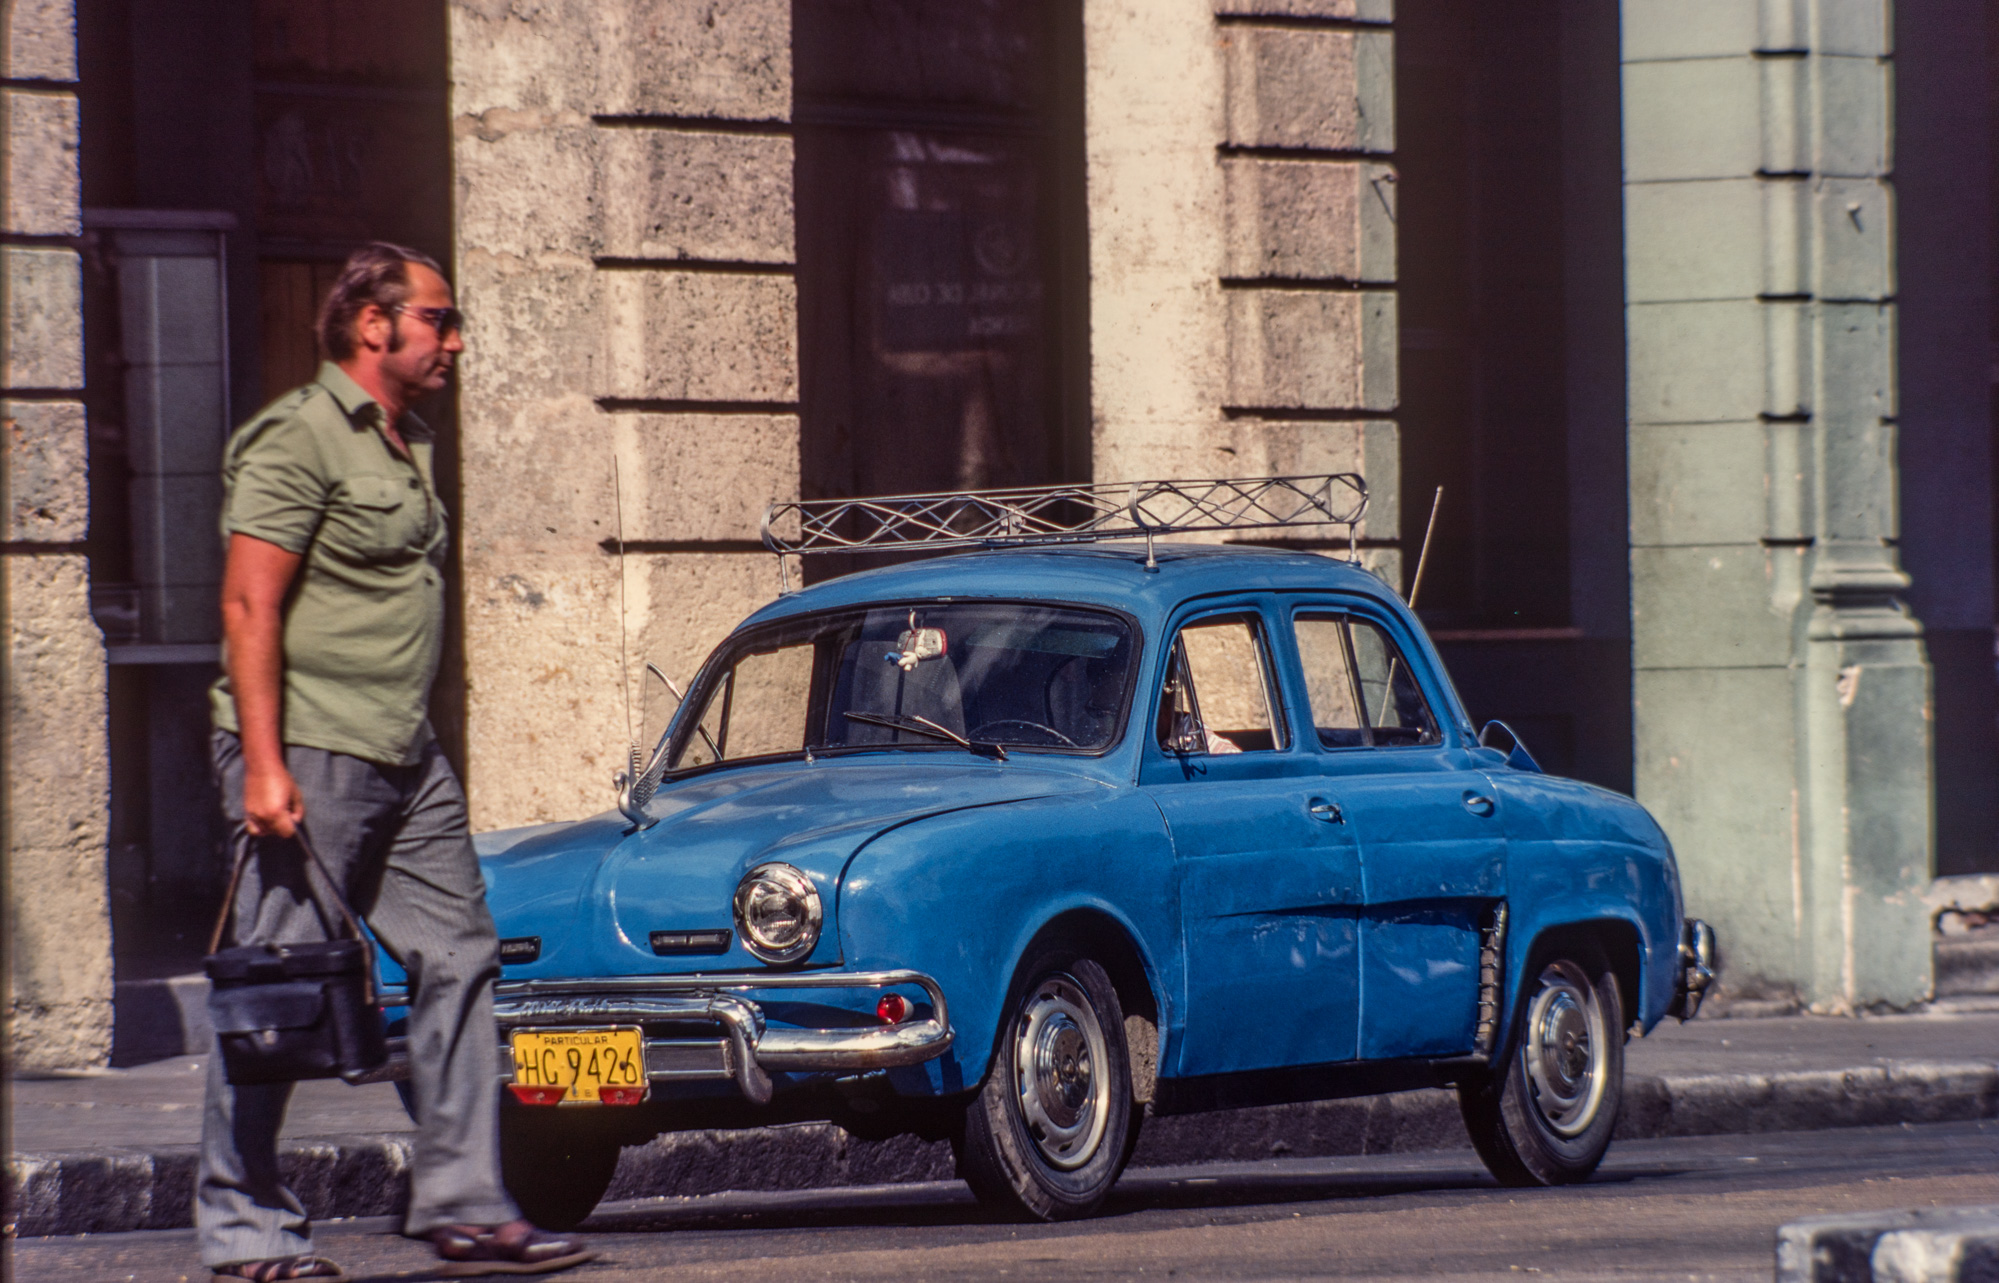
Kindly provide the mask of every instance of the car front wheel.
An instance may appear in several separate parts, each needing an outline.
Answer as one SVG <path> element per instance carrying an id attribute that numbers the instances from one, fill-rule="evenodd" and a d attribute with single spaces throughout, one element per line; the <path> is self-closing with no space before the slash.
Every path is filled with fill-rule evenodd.
<path id="1" fill-rule="evenodd" d="M 1509 1056 L 1480 1080 L 1459 1084 L 1460 1106 L 1473 1142 L 1486 1166 L 1503 1186 L 1543 1186 L 1581 1182 L 1595 1170 L 1609 1146 L 1622 1099 L 1625 1021 L 1617 978 L 1597 950 L 1575 945 L 1544 959 L 1522 994 Z"/>
<path id="2" fill-rule="evenodd" d="M 501 1161 L 503 1182 L 525 1218 L 544 1229 L 563 1232 L 574 1228 L 589 1216 L 610 1186 L 621 1149 L 620 1137 L 599 1109 L 519 1106 L 503 1099 L 501 1113 Z"/>
<path id="3" fill-rule="evenodd" d="M 1022 971 L 1031 980 L 1018 992 L 985 1085 L 967 1108 L 963 1133 L 956 1143 L 959 1171 L 982 1203 L 1007 1213 L 1042 1220 L 1076 1219 L 1095 1213 L 1110 1191 L 1128 1156 L 1135 1120 L 1121 1004 L 1107 973 L 1095 962 L 1064 953 L 1047 953 Z"/>

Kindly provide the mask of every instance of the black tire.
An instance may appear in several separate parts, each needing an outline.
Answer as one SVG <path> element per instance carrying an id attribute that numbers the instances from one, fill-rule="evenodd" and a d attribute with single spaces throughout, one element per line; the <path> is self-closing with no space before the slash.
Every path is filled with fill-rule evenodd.
<path id="1" fill-rule="evenodd" d="M 1480 1079 L 1459 1084 L 1461 1110 L 1474 1145 L 1485 1165 L 1502 1185 L 1516 1187 L 1549 1186 L 1585 1181 L 1596 1169 L 1610 1144 L 1621 1104 L 1624 1069 L 1625 1020 L 1618 980 L 1598 949 L 1581 943 L 1544 951 L 1530 969 L 1503 1060 Z"/>
<path id="2" fill-rule="evenodd" d="M 503 1182 L 525 1218 L 544 1229 L 566 1232 L 587 1219 L 608 1189 L 615 1172 L 621 1145 L 619 1136 L 597 1110 L 588 1107 L 520 1106 L 503 1100 L 501 1115 L 501 1161 Z"/>
<path id="3" fill-rule="evenodd" d="M 1068 952 L 1050 951 L 1033 958 L 1020 974 L 1028 981 L 1015 992 L 985 1084 L 967 1107 L 962 1135 L 955 1141 L 959 1173 L 984 1205 L 1009 1217 L 1052 1221 L 1089 1217 L 1103 1204 L 1129 1156 L 1136 1127 L 1121 1004 L 1107 973 L 1099 964 Z"/>

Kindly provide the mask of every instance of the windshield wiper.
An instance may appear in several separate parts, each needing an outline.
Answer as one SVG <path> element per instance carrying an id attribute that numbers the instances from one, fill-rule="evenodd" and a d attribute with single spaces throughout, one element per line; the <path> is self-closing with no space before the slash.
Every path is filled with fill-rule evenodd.
<path id="1" fill-rule="evenodd" d="M 1002 761 L 1008 760 L 1004 747 L 997 743 L 975 742 L 929 719 L 918 716 L 907 717 L 843 710 L 843 716 L 855 721 L 923 734 L 954 743 L 978 755 Z"/>

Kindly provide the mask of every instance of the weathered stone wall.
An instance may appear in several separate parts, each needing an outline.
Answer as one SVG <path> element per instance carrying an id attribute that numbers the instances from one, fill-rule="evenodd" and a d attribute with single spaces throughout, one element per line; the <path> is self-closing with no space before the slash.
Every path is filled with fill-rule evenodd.
<path id="1" fill-rule="evenodd" d="M 1679 852 L 1689 910 L 1716 923 L 1724 946 L 1724 995 L 1830 1011 L 1917 1002 L 1930 992 L 1929 926 L 1919 897 L 1930 876 L 1929 678 L 1918 626 L 1898 600 L 1906 581 L 1895 556 L 1895 362 L 1890 24 L 1886 0 L 1786 0 L 1690 5 L 1677 0 L 1623 0 L 1633 621 L 1637 794 L 1661 820 Z"/>
<path id="2" fill-rule="evenodd" d="M 104 650 L 89 610 L 85 417 L 78 395 L 83 382 L 80 264 L 63 239 L 80 233 L 75 36 L 70 0 L 16 0 L 7 7 L 0 60 L 10 87 L 0 91 L 0 136 L 5 142 L 0 228 L 10 239 L 0 250 L 0 429 L 6 434 L 0 467 L 0 612 L 6 620 L 4 778 L 0 817 L 5 833 L 9 1069 L 43 1069 L 100 1065 L 110 1050 L 112 981 L 105 855 L 108 794 Z"/>
<path id="3" fill-rule="evenodd" d="M 1367 556 L 1392 582 L 1400 583 L 1397 520 L 1395 237 L 1392 17 L 1388 0 L 1161 0 L 1084 6 L 1095 478 L 1252 476 L 1275 472 L 1362 471 L 1373 497 L 1363 537 L 1383 542 Z"/>
<path id="4" fill-rule="evenodd" d="M 627 557 L 622 584 L 635 675 L 648 657 L 684 685 L 709 648 L 779 586 L 774 561 L 754 545 L 764 504 L 797 495 L 799 471 L 788 0 L 638 0 L 612 5 L 567 0 L 531 6 L 499 0 L 453 0 L 451 22 L 459 293 L 470 319 L 459 391 L 464 490 L 460 518 L 466 602 L 468 788 L 477 829 L 590 814 L 611 805 L 610 774 L 621 766 L 628 727 L 620 679 L 620 565 L 605 547 L 618 536 L 613 459 L 621 476 Z"/>

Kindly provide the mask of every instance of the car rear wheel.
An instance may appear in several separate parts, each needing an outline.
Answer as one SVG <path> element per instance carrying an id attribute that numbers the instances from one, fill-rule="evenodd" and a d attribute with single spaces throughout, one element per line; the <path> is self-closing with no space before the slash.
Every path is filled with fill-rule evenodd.
<path id="1" fill-rule="evenodd" d="M 1022 972 L 1030 981 L 1018 991 L 985 1085 L 967 1108 L 962 1136 L 956 1142 L 959 1171 L 983 1204 L 1008 1214 L 1042 1220 L 1077 1219 L 1094 1213 L 1106 1198 L 1128 1158 L 1136 1125 L 1121 1005 L 1107 973 L 1098 963 L 1066 953 L 1050 952 L 1037 958 Z"/>
<path id="2" fill-rule="evenodd" d="M 1572 945 L 1543 958 L 1521 997 L 1510 1054 L 1481 1080 L 1459 1084 L 1461 1110 L 1478 1154 L 1503 1186 L 1544 1186 L 1580 1182 L 1595 1170 L 1609 1146 L 1621 1103 L 1624 1067 L 1625 1020 L 1618 980 L 1597 949 Z"/>
<path id="3" fill-rule="evenodd" d="M 541 1228 L 556 1231 L 572 1230 L 589 1216 L 608 1189 L 615 1171 L 621 1146 L 619 1135 L 598 1109 L 584 1107 L 520 1106 L 503 1099 L 501 1113 L 501 1161 L 503 1182 L 526 1218 Z"/>

